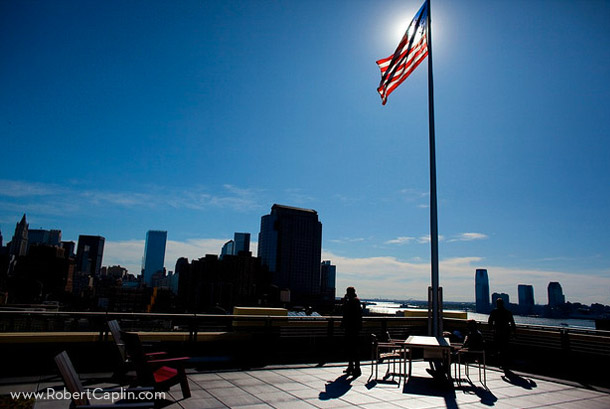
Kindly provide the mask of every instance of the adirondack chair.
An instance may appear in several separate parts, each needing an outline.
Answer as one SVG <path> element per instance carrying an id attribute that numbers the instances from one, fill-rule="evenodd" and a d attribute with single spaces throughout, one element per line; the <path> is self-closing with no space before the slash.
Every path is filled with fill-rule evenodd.
<path id="1" fill-rule="evenodd" d="M 69 357 L 66 351 L 63 351 L 54 358 L 56 364 L 66 387 L 72 397 L 72 401 L 70 407 L 72 409 L 108 409 L 113 408 L 142 409 L 155 407 L 153 401 L 130 403 L 125 403 L 121 402 L 108 404 L 92 404 L 88 397 L 88 395 L 80 380 L 79 376 L 75 370 Z M 127 391 L 141 392 L 146 391 L 152 391 L 154 388 L 138 388 L 136 389 L 127 389 Z M 110 392 L 113 390 L 106 390 L 105 391 Z"/>
<path id="2" fill-rule="evenodd" d="M 127 353 L 124 342 L 121 337 L 121 329 L 117 320 L 112 320 L 107 322 L 108 327 L 111 333 L 116 346 L 120 361 L 119 365 L 114 374 L 114 377 L 120 379 L 130 370 L 134 369 L 133 363 Z M 159 358 L 167 354 L 166 352 L 149 352 L 145 354 L 147 359 L 154 359 Z"/>
<path id="3" fill-rule="evenodd" d="M 186 357 L 159 359 L 148 359 L 145 354 L 138 334 L 121 331 L 120 334 L 125 346 L 127 354 L 131 359 L 135 367 L 137 378 L 136 382 L 140 385 L 145 386 L 151 386 L 160 391 L 167 391 L 172 385 L 180 384 L 182 392 L 184 398 L 189 398 L 191 394 L 185 370 L 184 365 L 190 358 Z"/>

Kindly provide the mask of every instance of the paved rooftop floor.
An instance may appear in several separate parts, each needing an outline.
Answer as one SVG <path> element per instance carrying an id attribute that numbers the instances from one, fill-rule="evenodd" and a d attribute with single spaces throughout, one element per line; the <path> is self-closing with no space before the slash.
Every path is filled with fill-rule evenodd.
<path id="1" fill-rule="evenodd" d="M 172 388 L 163 403 L 166 409 L 245 408 L 368 408 L 372 409 L 393 408 L 412 408 L 416 409 L 433 408 L 511 408 L 610 409 L 610 393 L 556 380 L 538 378 L 522 374 L 515 374 L 509 377 L 494 369 L 488 367 L 486 389 L 482 384 L 475 369 L 471 368 L 469 382 L 462 373 L 461 386 L 456 382 L 451 386 L 436 381 L 427 373 L 428 363 L 414 361 L 412 377 L 405 383 L 375 381 L 369 379 L 370 365 L 363 366 L 363 375 L 354 380 L 343 375 L 344 366 L 334 365 L 321 367 L 309 366 L 293 367 L 281 366 L 245 371 L 189 372 L 192 397 L 183 400 L 179 386 Z M 0 396 L 11 392 L 44 391 L 48 388 L 63 389 L 63 384 L 57 376 L 25 379 L 0 379 Z M 108 374 L 88 374 L 80 376 L 88 388 L 117 386 L 108 382 Z M 34 409 L 67 409 L 70 403 L 68 399 L 37 399 Z"/>

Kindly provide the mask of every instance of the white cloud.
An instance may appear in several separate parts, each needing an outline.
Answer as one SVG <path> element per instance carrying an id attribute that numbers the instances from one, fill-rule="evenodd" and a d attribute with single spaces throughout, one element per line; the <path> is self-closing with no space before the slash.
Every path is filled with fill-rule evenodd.
<path id="1" fill-rule="evenodd" d="M 208 254 L 219 254 L 223 245 L 230 239 L 192 239 L 184 241 L 180 241 L 168 240 L 166 245 L 165 262 L 165 268 L 169 271 L 173 271 L 177 260 L 181 257 L 186 257 L 190 261 L 203 257 Z M 127 241 L 106 241 L 104 251 L 103 264 L 107 266 L 116 265 L 120 265 L 128 269 L 129 273 L 137 275 L 140 274 L 144 252 L 145 240 L 129 240 Z M 253 254 L 257 255 L 257 242 L 251 242 L 250 249 Z"/>
<path id="2" fill-rule="evenodd" d="M 415 238 L 413 237 L 402 236 L 391 240 L 386 241 L 385 244 L 406 244 L 411 242 L 415 240 Z"/>
<path id="3" fill-rule="evenodd" d="M 546 290 L 549 282 L 556 281 L 560 282 L 567 300 L 573 302 L 610 304 L 610 277 L 608 270 L 601 275 L 583 274 L 553 271 L 546 271 L 486 265 L 482 257 L 457 257 L 439 261 L 440 284 L 443 288 L 445 301 L 474 301 L 474 277 L 476 268 L 486 268 L 489 274 L 490 284 L 490 292 L 503 292 L 509 294 L 512 301 L 517 301 L 517 284 L 530 284 L 534 286 L 536 302 L 540 304 L 546 304 Z M 322 259 L 331 261 L 337 268 L 337 293 L 339 297 L 347 286 L 354 286 L 362 298 L 426 299 L 431 274 L 429 260 L 414 259 L 406 262 L 393 257 L 345 257 L 323 250 Z M 167 270 L 173 270 L 177 259 L 186 256 L 190 261 L 211 254 L 219 254 L 223 244 L 231 238 L 219 239 L 208 238 L 183 241 L 168 240 L 166 252 L 165 263 Z M 106 242 L 104 258 L 104 265 L 122 265 L 132 273 L 139 274 L 144 250 L 144 239 L 114 242 Z M 257 255 L 257 242 L 251 242 L 251 252 Z"/>
<path id="4" fill-rule="evenodd" d="M 488 239 L 488 236 L 482 233 L 468 232 L 466 233 L 461 233 L 455 236 L 448 240 L 448 242 L 465 241 L 472 241 L 477 240 Z"/>
<path id="5" fill-rule="evenodd" d="M 100 190 L 31 182 L 24 182 L 0 179 L 0 197 L 9 198 L 14 206 L 22 210 L 44 214 L 58 214 L 75 213 L 79 210 L 90 210 L 90 206 L 116 206 L 120 208 L 131 208 L 135 207 L 162 208 L 170 207 L 180 209 L 205 210 L 211 208 L 227 208 L 238 211 L 262 210 L 266 201 L 261 198 L 263 190 L 251 188 L 241 188 L 227 184 L 223 185 L 219 192 L 212 194 L 205 188 L 199 186 L 178 188 L 162 186 L 148 186 L 145 191 L 127 191 L 121 192 Z M 40 206 L 40 196 L 45 196 L 50 204 L 44 207 Z"/>
<path id="6" fill-rule="evenodd" d="M 547 302 L 546 295 L 548 283 L 552 281 L 560 282 L 567 300 L 573 302 L 610 304 L 610 277 L 606 275 L 598 275 L 535 270 L 485 265 L 481 257 L 463 257 L 443 260 L 439 261 L 439 279 L 444 292 L 444 299 L 452 301 L 474 301 L 474 277 L 476 268 L 487 268 L 489 275 L 491 292 L 504 292 L 510 295 L 511 300 L 517 301 L 517 284 L 530 284 L 534 286 L 536 302 L 543 305 Z M 427 298 L 427 289 L 431 282 L 430 261 L 422 262 L 418 261 L 406 262 L 390 257 L 349 258 L 336 255 L 325 251 L 323 257 L 337 266 L 337 292 L 341 293 L 347 286 L 355 286 L 361 297 L 372 298 L 418 299 L 423 300 Z"/>

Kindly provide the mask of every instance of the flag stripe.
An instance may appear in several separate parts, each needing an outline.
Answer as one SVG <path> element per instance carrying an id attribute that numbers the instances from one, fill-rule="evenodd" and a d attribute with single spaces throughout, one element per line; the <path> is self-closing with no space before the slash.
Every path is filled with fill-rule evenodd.
<path id="1" fill-rule="evenodd" d="M 382 76 L 380 84 L 377 90 L 381 96 L 383 106 L 387 102 L 387 98 L 417 67 L 428 55 L 428 49 L 426 32 L 428 8 L 428 0 L 422 6 L 409 25 L 407 30 L 393 55 L 377 61 Z"/>

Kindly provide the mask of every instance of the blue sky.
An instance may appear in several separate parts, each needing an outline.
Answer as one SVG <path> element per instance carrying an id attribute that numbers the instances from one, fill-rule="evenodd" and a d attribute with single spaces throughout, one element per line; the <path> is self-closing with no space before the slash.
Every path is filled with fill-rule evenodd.
<path id="1" fill-rule="evenodd" d="M 421 1 L 323 0 L 298 1 L 0 1 L 0 229 L 6 243 L 24 211 L 32 228 L 61 229 L 65 240 L 77 240 L 79 234 L 103 235 L 107 241 L 104 264 L 121 264 L 138 273 L 147 229 L 168 230 L 167 268 L 172 270 L 177 256 L 198 257 L 214 252 L 237 231 L 251 232 L 255 243 L 262 217 L 276 203 L 316 209 L 323 224 L 323 256 L 338 266 L 338 289 L 354 284 L 362 297 L 424 298 L 429 280 L 429 200 L 427 104 L 427 64 L 422 64 L 391 96 L 383 108 L 376 90 L 380 77 L 375 61 L 391 54 Z M 432 1 L 441 281 L 447 300 L 474 300 L 474 269 L 489 268 L 491 290 L 506 292 L 516 301 L 517 284 L 534 284 L 536 302 L 545 304 L 547 282 L 559 280 L 569 301 L 610 303 L 610 149 L 610 23 L 609 1 Z"/>

